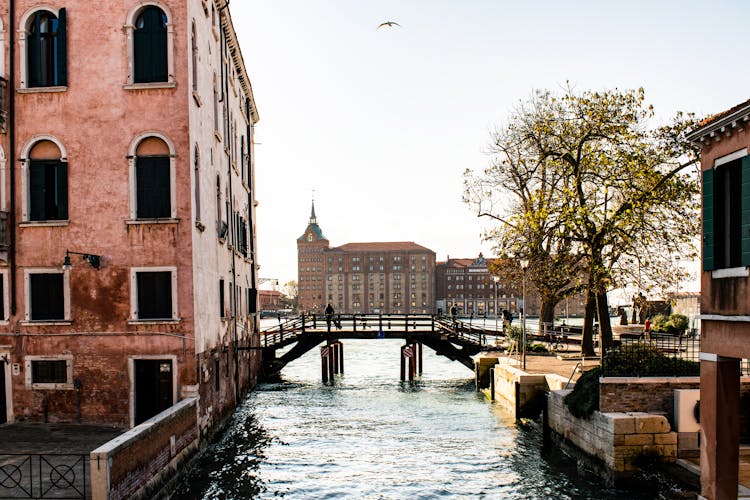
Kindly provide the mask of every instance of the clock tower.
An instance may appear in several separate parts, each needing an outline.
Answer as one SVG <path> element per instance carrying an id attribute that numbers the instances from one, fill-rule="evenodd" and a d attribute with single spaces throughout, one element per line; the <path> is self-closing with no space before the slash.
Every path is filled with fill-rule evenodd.
<path id="1" fill-rule="evenodd" d="M 324 254 L 329 247 L 329 241 L 323 234 L 317 222 L 313 200 L 309 222 L 302 236 L 297 239 L 298 257 L 298 312 L 322 312 L 325 307 Z"/>

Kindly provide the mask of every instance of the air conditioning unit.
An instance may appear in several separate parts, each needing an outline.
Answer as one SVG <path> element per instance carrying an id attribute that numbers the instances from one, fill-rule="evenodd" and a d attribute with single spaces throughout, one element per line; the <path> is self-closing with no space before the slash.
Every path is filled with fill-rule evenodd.
<path id="1" fill-rule="evenodd" d="M 676 431 L 679 433 L 688 432 L 699 432 L 700 428 L 699 417 L 700 405 L 699 407 L 700 397 L 700 389 L 674 389 L 674 414 Z"/>

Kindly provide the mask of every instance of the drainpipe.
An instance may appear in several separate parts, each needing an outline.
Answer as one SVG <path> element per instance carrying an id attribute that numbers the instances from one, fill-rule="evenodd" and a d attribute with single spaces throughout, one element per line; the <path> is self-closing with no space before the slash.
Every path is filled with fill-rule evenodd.
<path id="1" fill-rule="evenodd" d="M 10 314 L 15 316 L 17 308 L 15 276 L 16 272 L 16 217 L 15 202 L 16 198 L 15 185 L 15 166 L 16 156 L 15 133 L 15 0 L 9 0 L 9 70 L 7 82 L 8 123 L 9 147 L 8 167 L 9 171 L 9 231 L 9 258 L 10 274 L 8 282 L 10 301 Z"/>

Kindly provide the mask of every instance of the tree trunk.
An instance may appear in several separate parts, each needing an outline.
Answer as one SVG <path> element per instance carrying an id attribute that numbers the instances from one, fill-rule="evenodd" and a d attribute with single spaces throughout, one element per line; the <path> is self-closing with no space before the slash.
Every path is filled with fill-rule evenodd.
<path id="1" fill-rule="evenodd" d="M 540 308 L 540 313 L 539 317 L 540 327 L 541 329 L 541 324 L 544 322 L 552 324 L 554 321 L 554 317 L 555 309 L 557 302 L 543 299 Z"/>
<path id="2" fill-rule="evenodd" d="M 604 352 L 612 346 L 613 342 L 613 338 L 609 314 L 608 300 L 606 291 L 599 291 L 596 295 L 596 301 L 599 323 L 600 337 L 602 353 Z"/>
<path id="3" fill-rule="evenodd" d="M 587 298 L 584 321 L 582 340 L 582 356 L 587 357 L 591 357 L 595 356 L 593 341 L 593 322 L 596 315 L 596 298 L 592 287 L 589 287 L 587 293 Z"/>

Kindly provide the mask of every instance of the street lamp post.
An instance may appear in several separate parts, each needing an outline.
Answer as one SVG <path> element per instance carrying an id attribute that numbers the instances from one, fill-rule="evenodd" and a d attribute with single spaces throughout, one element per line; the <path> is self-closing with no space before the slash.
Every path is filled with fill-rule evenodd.
<path id="1" fill-rule="evenodd" d="M 497 276 L 492 276 L 492 280 L 494 283 L 495 292 L 494 301 L 495 323 L 495 331 L 498 332 L 498 318 L 499 314 L 498 313 L 498 283 L 501 277 Z"/>
<path id="2" fill-rule="evenodd" d="M 527 309 L 525 301 L 526 287 L 526 270 L 529 264 L 529 259 L 520 259 L 519 263 L 520 263 L 523 272 L 522 299 L 523 306 L 522 321 L 522 362 L 523 370 L 526 370 L 526 317 Z"/>

